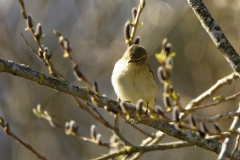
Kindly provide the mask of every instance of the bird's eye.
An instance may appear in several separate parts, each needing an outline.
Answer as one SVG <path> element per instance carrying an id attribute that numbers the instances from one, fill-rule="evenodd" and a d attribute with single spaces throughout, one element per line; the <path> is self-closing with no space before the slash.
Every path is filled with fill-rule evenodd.
<path id="1" fill-rule="evenodd" d="M 137 64 L 138 63 L 142 60 L 136 60 Z"/>

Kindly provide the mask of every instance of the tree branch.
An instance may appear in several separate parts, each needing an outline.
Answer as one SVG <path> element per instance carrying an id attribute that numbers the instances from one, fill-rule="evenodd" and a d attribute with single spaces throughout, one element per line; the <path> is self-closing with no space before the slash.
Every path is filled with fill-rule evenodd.
<path id="1" fill-rule="evenodd" d="M 126 147 L 118 151 L 111 154 L 107 154 L 97 158 L 93 159 L 94 160 L 108 160 L 108 159 L 116 157 L 122 155 L 130 155 L 134 153 L 141 152 L 146 152 L 160 150 L 174 149 L 186 147 L 193 146 L 193 144 L 188 143 L 184 141 L 179 141 L 177 142 L 164 143 L 153 145 L 155 146 L 138 146 Z"/>
<path id="2" fill-rule="evenodd" d="M 0 125 L 4 130 L 6 134 L 14 139 L 19 143 L 30 151 L 38 157 L 39 159 L 43 160 L 47 160 L 46 158 L 39 153 L 38 152 L 37 150 L 36 150 L 30 145 L 22 140 L 12 132 L 9 125 L 4 119 L 0 117 Z"/>
<path id="3" fill-rule="evenodd" d="M 26 66 L 22 64 L 18 64 L 11 61 L 7 60 L 0 59 L 0 72 L 5 72 L 36 82 L 41 85 L 45 85 L 46 86 L 54 89 L 60 92 L 66 93 L 80 98 L 86 101 L 91 101 L 91 99 L 87 88 L 83 87 L 78 87 L 68 83 L 69 82 L 62 81 L 53 77 L 47 76 L 44 74 L 37 71 L 33 70 Z M 221 147 L 221 143 L 215 141 L 202 138 L 198 136 L 194 133 L 190 131 L 186 131 L 182 132 L 178 130 L 172 125 L 160 121 L 152 120 L 148 120 L 142 119 L 144 120 L 134 120 L 138 123 L 141 123 L 145 125 L 149 126 L 165 133 L 171 136 L 182 140 L 195 145 L 202 148 L 212 151 L 216 153 L 220 153 Z M 96 94 L 101 102 L 104 104 L 119 108 L 120 105 L 115 101 L 102 96 Z M 240 151 L 238 151 L 233 155 L 233 159 L 240 159 Z M 126 106 L 128 110 L 134 110 L 135 106 L 129 104 Z M 227 150 L 227 157 L 231 157 L 230 156 L 232 149 Z M 97 106 L 100 107 L 105 107 L 103 106 Z"/>
<path id="4" fill-rule="evenodd" d="M 240 72 L 240 58 L 238 54 L 225 36 L 223 32 L 221 30 L 220 26 L 216 23 L 211 15 L 202 1 L 203 0 L 188 0 L 188 3 L 198 18 L 201 23 L 203 27 L 209 35 L 213 41 L 214 43 L 221 52 L 230 65 L 233 69 L 234 71 L 239 72 Z"/>

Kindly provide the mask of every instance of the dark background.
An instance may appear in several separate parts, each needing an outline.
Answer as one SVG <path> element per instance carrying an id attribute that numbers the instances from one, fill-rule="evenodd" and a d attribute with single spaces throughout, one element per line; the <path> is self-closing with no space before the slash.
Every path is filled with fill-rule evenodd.
<path id="1" fill-rule="evenodd" d="M 68 81 L 76 85 L 82 86 L 86 83 L 76 81 L 72 72 L 70 60 L 62 58 L 63 52 L 52 30 L 56 29 L 70 41 L 73 51 L 72 55 L 85 75 L 91 82 L 98 81 L 101 93 L 105 93 L 110 98 L 117 99 L 111 84 L 111 75 L 114 64 L 120 58 L 127 48 L 124 42 L 123 28 L 126 21 L 132 19 L 131 12 L 132 7 L 138 6 L 139 0 L 97 0 L 24 0 L 27 12 L 31 14 L 36 24 L 40 22 L 43 27 L 43 31 L 46 36 L 42 41 L 44 45 L 48 47 L 53 54 L 52 59 L 55 67 L 66 77 Z M 154 55 L 161 50 L 161 42 L 166 36 L 173 46 L 173 51 L 177 53 L 174 59 L 174 67 L 172 79 L 175 91 L 181 94 L 181 104 L 185 106 L 193 98 L 205 91 L 219 79 L 231 73 L 232 70 L 222 55 L 217 49 L 210 38 L 185 0 L 148 0 L 139 20 L 144 22 L 143 26 L 138 28 L 137 35 L 141 36 L 141 44 L 147 49 L 150 64 L 155 75 L 159 65 Z M 102 141 L 108 141 L 111 135 L 110 131 L 94 120 L 83 111 L 77 107 L 76 102 L 69 96 L 55 91 L 48 87 L 40 86 L 33 82 L 5 73 L 0 73 L 0 116 L 10 123 L 11 130 L 18 136 L 47 158 L 53 160 L 63 160 L 88 159 L 96 157 L 109 151 L 105 148 L 86 143 L 72 136 L 66 136 L 63 130 L 50 127 L 46 121 L 40 119 L 33 115 L 32 110 L 39 104 L 51 114 L 55 116 L 56 121 L 63 124 L 65 120 L 75 120 L 79 127 L 79 134 L 89 137 L 91 124 L 96 124 L 98 133 L 102 134 Z M 17 63 L 26 64 L 31 68 L 49 75 L 48 70 L 24 44 L 19 32 L 23 32 L 29 43 L 34 49 L 39 50 L 29 31 L 25 31 L 26 24 L 20 13 L 20 7 L 17 0 L 0 0 L 0 58 L 11 60 Z M 204 2 L 210 12 L 236 50 L 240 50 L 239 40 L 240 32 L 240 2 L 236 0 L 213 0 Z M 141 159 L 194 159 L 199 160 L 206 159 L 216 159 L 217 154 L 197 147 L 193 147 L 174 150 L 158 151 L 145 154 Z M 28 160 L 38 159 L 31 152 L 6 135 L 0 129 L 0 158 L 6 160 Z M 228 111 L 235 111 L 238 106 L 238 99 L 229 102 L 194 113 L 199 116 L 211 116 Z M 120 124 L 120 131 L 131 143 L 138 145 L 146 137 L 124 123 Z M 235 81 L 234 85 L 223 87 L 218 94 L 226 96 L 239 92 L 240 84 Z M 159 82 L 157 104 L 162 105 L 162 87 Z M 105 111 L 100 111 L 111 123 L 114 119 Z M 229 127 L 229 120 L 220 123 L 225 130 Z M 172 138 L 166 138 L 161 142 L 167 142 L 177 140 Z M 146 127 L 141 127 L 147 131 L 156 132 Z"/>

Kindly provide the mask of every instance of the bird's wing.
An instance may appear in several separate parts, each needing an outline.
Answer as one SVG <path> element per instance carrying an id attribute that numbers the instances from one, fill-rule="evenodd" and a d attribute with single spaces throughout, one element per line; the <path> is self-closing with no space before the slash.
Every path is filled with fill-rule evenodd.
<path id="1" fill-rule="evenodd" d="M 150 73 L 153 78 L 154 79 L 155 79 L 154 76 L 153 72 L 149 64 L 149 62 L 147 65 L 149 69 Z"/>

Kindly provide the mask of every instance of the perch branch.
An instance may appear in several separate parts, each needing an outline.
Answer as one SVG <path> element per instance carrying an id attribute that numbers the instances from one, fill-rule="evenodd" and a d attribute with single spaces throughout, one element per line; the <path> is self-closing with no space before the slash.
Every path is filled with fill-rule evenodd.
<path id="1" fill-rule="evenodd" d="M 7 60 L 0 59 L 0 72 L 5 72 L 36 82 L 40 85 L 44 85 L 48 87 L 52 88 L 60 92 L 66 93 L 80 98 L 86 101 L 91 101 L 91 99 L 87 88 L 75 86 L 64 81 L 62 81 L 53 77 L 47 76 L 37 71 L 31 69 L 25 65 L 15 63 L 11 61 Z M 147 120 L 138 120 L 137 123 L 141 123 L 145 125 L 149 126 L 165 133 L 170 136 L 183 140 L 202 148 L 209 150 L 218 154 L 221 150 L 221 143 L 217 142 L 213 140 L 207 140 L 202 138 L 198 136 L 194 133 L 190 131 L 186 131 L 182 132 L 176 129 L 173 125 L 162 122 L 161 121 Z M 121 106 L 115 101 L 101 96 L 96 94 L 99 98 L 102 103 L 107 105 L 111 105 L 115 107 Z M 232 157 L 240 160 L 240 151 L 237 151 Z M 129 110 L 134 110 L 135 106 L 128 104 L 127 106 Z M 232 149 L 227 150 L 227 157 L 230 157 Z M 99 107 L 104 107 L 103 105 Z"/>

